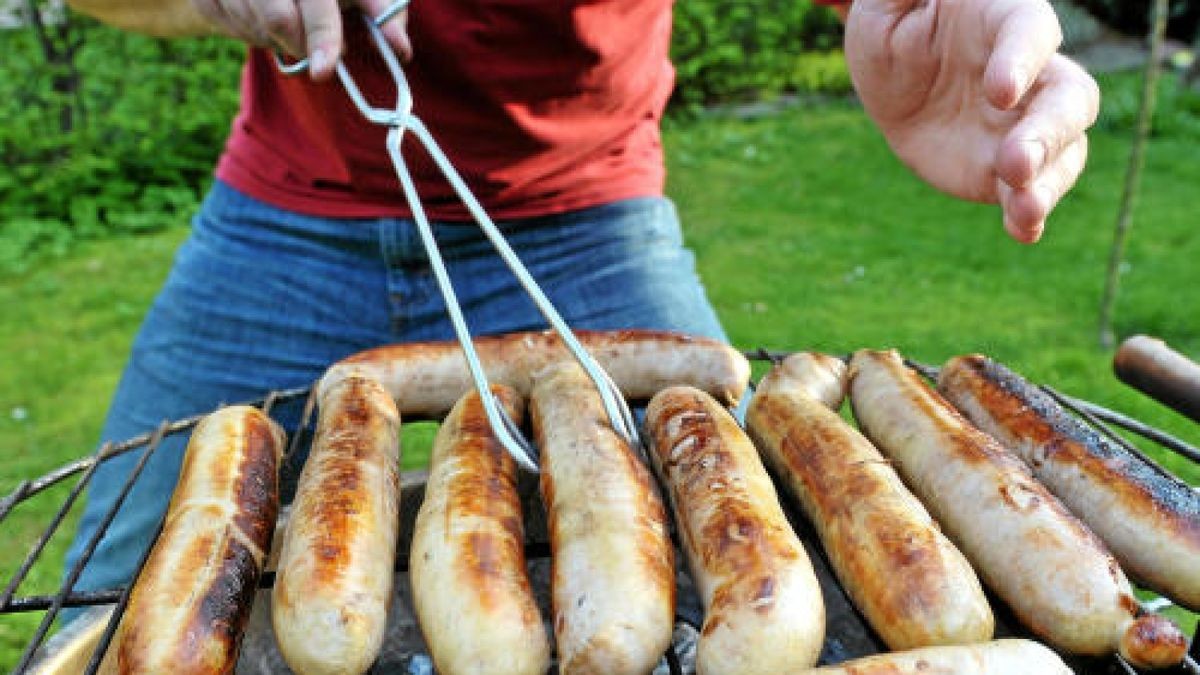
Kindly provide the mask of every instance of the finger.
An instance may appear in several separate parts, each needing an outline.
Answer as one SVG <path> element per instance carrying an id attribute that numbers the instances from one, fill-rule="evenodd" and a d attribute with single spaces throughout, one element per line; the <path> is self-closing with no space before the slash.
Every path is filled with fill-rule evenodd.
<path id="1" fill-rule="evenodd" d="M 1000 0 L 989 5 L 984 21 L 985 35 L 992 37 L 992 50 L 984 73 L 984 93 L 989 103 L 1003 110 L 1010 109 L 1018 103 L 1037 79 L 1039 74 L 1061 44 L 1062 34 L 1056 15 L 1046 0 Z"/>
<path id="2" fill-rule="evenodd" d="M 396 14 L 382 25 L 380 29 L 390 45 L 404 63 L 412 59 L 412 48 L 407 29 L 408 10 L 406 9 Z M 367 15 L 373 18 L 380 17 L 393 4 L 392 0 L 360 0 L 360 6 Z"/>
<path id="3" fill-rule="evenodd" d="M 193 0 L 192 5 L 206 20 L 221 28 L 226 35 L 252 43 L 259 44 L 259 37 L 253 32 L 252 27 L 255 21 L 246 19 L 243 13 L 231 3 L 226 3 L 219 0 Z"/>
<path id="4" fill-rule="evenodd" d="M 298 0 L 297 4 L 303 27 L 305 52 L 309 60 L 309 74 L 314 81 L 322 81 L 331 77 L 342 50 L 342 25 L 340 11 L 336 0 Z"/>
<path id="5" fill-rule="evenodd" d="M 1016 240 L 1023 243 L 1034 243 L 1040 239 L 1044 231 L 1045 220 L 1064 195 L 1075 183 L 1083 169 L 1087 154 L 1087 137 L 1081 134 L 1076 141 L 1066 147 L 1057 159 L 1029 186 L 1014 189 L 1000 180 L 998 190 L 1004 214 L 1004 225 L 1007 232 Z"/>
<path id="6" fill-rule="evenodd" d="M 997 175 L 1012 187 L 1017 188 L 1025 186 L 1041 173 L 1044 167 L 1052 165 L 1063 151 L 1074 142 L 1095 122 L 1099 107 L 1099 90 L 1094 80 L 1081 67 L 1064 57 L 1056 55 L 1047 66 L 1040 81 L 1031 93 L 1032 97 L 1020 118 L 1000 143 L 995 164 Z"/>
<path id="7" fill-rule="evenodd" d="M 221 0 L 220 5 L 237 31 L 237 36 L 249 43 L 259 46 L 267 46 L 271 43 L 265 26 L 259 19 L 253 8 L 247 0 Z"/>
<path id="8" fill-rule="evenodd" d="M 306 54 L 304 29 L 300 12 L 292 0 L 261 0 L 253 7 L 258 23 L 263 26 L 265 31 L 276 46 L 294 57 L 299 57 Z"/>

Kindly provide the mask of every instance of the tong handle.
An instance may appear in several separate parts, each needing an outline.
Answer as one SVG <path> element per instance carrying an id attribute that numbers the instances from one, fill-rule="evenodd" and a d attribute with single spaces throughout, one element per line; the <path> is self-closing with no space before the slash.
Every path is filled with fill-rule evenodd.
<path id="1" fill-rule="evenodd" d="M 505 448 L 523 468 L 537 473 L 537 453 L 494 397 L 477 354 L 426 213 L 423 208 L 414 182 L 401 153 L 400 144 L 406 130 L 416 137 L 538 309 L 594 383 L 613 429 L 644 457 L 645 453 L 634 418 L 618 388 L 577 339 L 515 253 L 422 122 L 412 114 L 413 98 L 399 61 L 379 27 L 408 5 L 409 0 L 399 0 L 374 20 L 364 16 L 368 30 L 396 85 L 396 104 L 391 108 L 376 107 L 368 101 L 341 60 L 336 65 L 337 76 L 358 110 L 372 123 L 388 127 L 386 147 L 417 227 L 469 370 L 494 433 Z M 308 67 L 307 59 L 288 65 L 276 53 L 277 63 L 283 73 L 299 73 Z"/>

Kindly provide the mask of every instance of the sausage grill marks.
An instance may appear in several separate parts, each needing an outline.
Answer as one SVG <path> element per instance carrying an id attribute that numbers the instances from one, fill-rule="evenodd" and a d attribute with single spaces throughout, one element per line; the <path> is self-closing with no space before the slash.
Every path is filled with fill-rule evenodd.
<path id="1" fill-rule="evenodd" d="M 974 575 L 892 471 L 894 465 L 994 589 L 1033 632 L 1065 651 L 1088 655 L 1118 652 L 1136 666 L 1154 669 L 1181 661 L 1187 640 L 1165 617 L 1141 616 L 1123 572 L 1097 538 L 1030 476 L 1025 464 L 962 419 L 891 352 L 856 353 L 849 372 L 855 413 L 864 432 L 891 456 L 886 460 L 835 413 L 846 390 L 842 362 L 816 354 L 794 354 L 762 380 L 746 424 L 767 461 L 810 516 L 844 587 L 892 649 L 951 643 L 958 645 L 899 651 L 811 672 L 963 673 L 1068 672 L 1055 654 L 1028 640 L 981 642 L 991 634 L 991 616 Z M 388 608 L 398 523 L 398 434 L 401 410 L 438 417 L 465 391 L 440 430 L 410 559 L 416 610 L 439 673 L 545 672 L 550 649 L 525 571 L 522 517 L 513 461 L 493 438 L 455 342 L 399 345 L 359 353 L 332 367 L 317 387 L 321 413 L 312 456 L 305 468 L 273 595 L 280 648 L 298 673 L 362 673 L 375 661 Z M 716 399 L 733 404 L 748 383 L 748 363 L 740 353 L 714 341 L 655 331 L 582 332 L 582 341 L 630 399 L 652 400 L 646 422 L 654 443 L 650 457 L 671 497 L 681 541 L 706 609 L 696 663 L 701 674 L 791 671 L 814 663 L 824 640 L 821 590 L 750 441 Z M 551 538 L 554 630 L 561 673 L 646 673 L 669 646 L 674 610 L 674 564 L 663 503 L 639 457 L 613 432 L 590 381 L 550 332 L 482 338 L 481 354 L 498 398 L 515 419 L 529 392 L 535 433 L 543 453 L 541 484 Z M 151 552 L 100 672 L 231 672 L 276 518 L 282 431 L 257 409 L 233 406 L 197 425 L 161 535 Z M 1152 539 L 1129 549 L 1160 556 L 1147 568 L 1121 554 L 1140 580 L 1193 608 L 1200 497 L 1186 485 L 1100 436 L 1017 375 L 982 356 L 953 358 L 941 371 L 941 388 L 971 419 L 1009 444 L 1075 511 L 1103 514 L 1094 525 L 1118 551 L 1130 529 Z M 956 594 L 971 608 L 953 621 L 954 608 L 937 604 Z M 1127 531 L 1103 531 L 1114 520 Z M 223 433 L 209 429 L 228 417 Z"/>
<path id="2" fill-rule="evenodd" d="M 551 590 L 554 628 L 560 672 L 617 675 L 649 672 L 668 648 L 673 630 L 675 602 L 674 554 L 668 532 L 665 509 L 649 472 L 630 446 L 612 429 L 592 382 L 576 363 L 563 361 L 536 375 L 530 403 L 535 437 L 541 452 L 540 486 L 547 513 L 552 555 Z"/>
<path id="3" fill-rule="evenodd" d="M 747 428 L 765 458 L 815 526 L 839 580 L 855 604 L 891 649 L 900 650 L 934 645 L 975 643 L 992 638 L 995 621 L 974 570 L 907 488 L 877 449 L 835 412 L 844 394 L 845 365 L 838 359 L 820 354 L 796 353 L 777 366 L 760 382 L 747 414 Z"/>
<path id="4" fill-rule="evenodd" d="M 128 606 L 99 672 L 106 673 L 174 673 L 201 674 L 232 673 L 277 516 L 278 506 L 278 463 L 284 444 L 284 431 L 258 409 L 234 405 L 217 411 L 204 418 L 196 427 L 186 449 L 179 480 L 170 502 L 164 527 L 133 587 Z"/>
<path id="5" fill-rule="evenodd" d="M 272 622 L 280 649 L 287 663 L 300 675 L 365 672 L 378 656 L 392 595 L 393 571 L 399 527 L 399 482 L 398 459 L 400 417 L 391 398 L 376 381 L 351 376 L 322 392 L 316 437 L 302 473 L 281 550 L 278 571 L 272 595 Z"/>
<path id="6" fill-rule="evenodd" d="M 850 364 L 850 389 L 854 412 L 866 435 L 895 462 L 897 469 L 984 580 L 1011 607 L 1020 620 L 1036 634 L 1067 652 L 1097 656 L 1115 651 L 1138 667 L 1157 668 L 1180 663 L 1188 646 L 1182 633 L 1165 619 L 1154 615 L 1136 617 L 1138 606 L 1123 572 L 1101 542 L 1034 478 L 1022 462 L 964 418 L 904 365 L 897 352 L 857 351 Z"/>
<path id="7" fill-rule="evenodd" d="M 521 501 L 517 491 L 517 466 L 493 434 L 477 392 L 471 391 L 459 401 L 441 426 L 435 439 L 424 499 L 416 520 L 410 558 L 411 585 L 415 610 L 437 672 L 447 675 L 498 673 L 544 675 L 550 664 L 550 646 L 526 571 Z M 492 391 L 514 421 L 522 420 L 524 403 L 511 388 L 493 384 Z"/>
<path id="8" fill-rule="evenodd" d="M 701 388 L 727 403 L 735 403 L 744 393 L 750 377 L 750 364 L 741 353 L 718 340 L 659 330 L 623 330 L 619 331 L 575 331 L 580 342 L 610 376 L 627 399 L 645 401 L 666 386 L 685 383 Z M 329 368 L 317 387 L 321 391 L 346 376 L 358 374 L 381 382 L 392 396 L 400 412 L 407 416 L 441 418 L 463 394 L 474 388 L 460 344 L 450 341 L 390 345 L 354 354 Z M 479 337 L 472 341 L 490 382 L 513 387 L 521 397 L 529 398 L 535 374 L 554 363 L 575 360 L 553 331 L 543 331 Z"/>
<path id="9" fill-rule="evenodd" d="M 940 370 L 938 390 L 976 425 L 1020 456 L 1038 478 L 1102 539 L 1126 571 L 1146 585 L 1189 609 L 1200 610 L 1200 493 L 1108 439 L 1064 410 L 1053 398 L 1001 364 L 978 354 L 953 358 Z"/>
<path id="10" fill-rule="evenodd" d="M 821 591 L 811 563 L 782 510 L 774 488 L 753 445 L 730 414 L 711 396 L 694 388 L 681 386 L 664 389 L 651 400 L 646 413 L 647 435 L 651 441 L 651 461 L 666 486 L 690 569 L 705 603 L 705 618 L 699 641 L 696 664 L 698 674 L 771 674 L 816 664 L 824 638 L 825 613 Z"/>

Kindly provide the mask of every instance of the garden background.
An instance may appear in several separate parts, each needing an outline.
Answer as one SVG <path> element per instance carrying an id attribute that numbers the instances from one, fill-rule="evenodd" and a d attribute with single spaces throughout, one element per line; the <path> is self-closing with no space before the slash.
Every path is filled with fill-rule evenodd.
<path id="1" fill-rule="evenodd" d="M 925 187 L 898 164 L 856 104 L 840 51 L 840 26 L 832 14 L 803 0 L 689 0 L 678 3 L 675 48 L 679 84 L 665 128 L 670 187 L 711 298 L 736 346 L 823 350 L 841 355 L 860 347 L 896 347 L 915 359 L 936 364 L 957 353 L 983 350 L 1036 380 L 1140 418 L 1197 445 L 1200 427 L 1115 381 L 1110 368 L 1112 353 L 1098 344 L 1098 309 L 1138 101 L 1148 4 L 1121 0 L 1056 5 L 1066 29 L 1066 48 L 1094 70 L 1104 96 L 1087 171 L 1053 216 L 1042 244 L 1025 248 L 1005 238 L 996 208 L 955 202 Z M 55 7 L 39 5 L 40 31 L 21 1 L 9 7 L 10 26 L 0 33 L 0 278 L 0 493 L 90 452 L 136 327 L 183 238 L 235 111 L 242 46 L 219 39 L 157 40 L 115 31 Z M 1200 356 L 1200 250 L 1195 201 L 1200 180 L 1200 95 L 1188 87 L 1199 2 L 1174 2 L 1169 51 L 1115 314 L 1117 334 L 1153 333 L 1194 359 Z M 8 579 L 68 492 L 69 482 L 19 506 L 1 527 L 0 579 Z M 76 513 L 72 514 L 20 592 L 51 593 Z M 14 665 L 40 615 L 0 616 L 0 668 Z M 404 465 L 423 464 L 430 429 L 418 426 L 406 434 Z M 1148 451 L 1192 484 L 1200 483 L 1200 468 L 1143 442 Z M 1195 617 L 1177 614 L 1190 627 Z"/>

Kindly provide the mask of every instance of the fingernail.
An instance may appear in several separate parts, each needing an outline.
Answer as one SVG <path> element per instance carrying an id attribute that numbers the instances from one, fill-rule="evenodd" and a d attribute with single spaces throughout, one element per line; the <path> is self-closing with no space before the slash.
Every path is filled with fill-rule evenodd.
<path id="1" fill-rule="evenodd" d="M 315 74 L 321 72 L 327 67 L 329 60 L 327 52 L 323 48 L 318 48 L 313 50 L 309 57 L 309 70 L 311 74 Z"/>
<path id="2" fill-rule="evenodd" d="M 1055 193 L 1053 189 L 1045 185 L 1037 185 L 1035 188 L 1035 192 L 1041 205 L 1044 206 L 1047 213 L 1053 208 L 1055 199 Z"/>
<path id="3" fill-rule="evenodd" d="M 1041 170 L 1046 160 L 1047 153 L 1045 144 L 1037 140 L 1027 140 L 1022 142 L 1029 158 L 1032 171 L 1031 180 Z"/>

